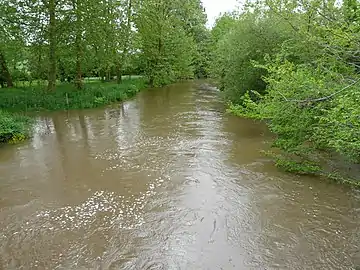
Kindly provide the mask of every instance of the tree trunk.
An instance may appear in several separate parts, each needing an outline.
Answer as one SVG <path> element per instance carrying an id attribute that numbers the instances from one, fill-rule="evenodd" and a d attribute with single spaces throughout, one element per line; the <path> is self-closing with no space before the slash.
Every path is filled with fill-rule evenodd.
<path id="1" fill-rule="evenodd" d="M 121 60 L 120 58 L 120 63 L 118 63 L 118 75 L 117 82 L 119 85 L 122 81 L 122 76 L 121 78 L 122 72 L 122 68 L 123 66 L 128 53 L 129 42 L 131 27 L 132 7 L 132 0 L 128 0 L 127 15 L 127 19 L 126 34 L 125 34 L 123 50 Z"/>
<path id="2" fill-rule="evenodd" d="M 106 82 L 105 81 L 105 73 L 103 68 L 102 67 L 99 71 L 99 76 L 102 83 Z"/>
<path id="3" fill-rule="evenodd" d="M 4 82 L 6 82 L 6 86 L 10 88 L 11 87 L 13 87 L 13 83 L 11 75 L 7 67 L 6 61 L 4 56 L 2 52 L 0 50 L 0 76 L 1 86 L 4 87 Z"/>
<path id="4" fill-rule="evenodd" d="M 56 24 L 55 9 L 56 7 L 55 0 L 50 0 L 48 1 L 49 23 L 49 64 L 48 85 L 48 89 L 49 91 L 53 91 L 55 90 L 56 78 Z"/>
<path id="5" fill-rule="evenodd" d="M 121 65 L 118 65 L 117 68 L 117 82 L 119 85 L 122 81 L 122 69 Z"/>
<path id="6" fill-rule="evenodd" d="M 109 67 L 108 67 L 106 71 L 106 80 L 107 82 L 111 81 L 111 71 Z"/>
<path id="7" fill-rule="evenodd" d="M 82 40 L 81 33 L 82 35 L 81 18 L 81 14 L 79 4 L 79 0 L 73 0 L 73 9 L 75 10 L 76 18 L 76 30 L 75 28 L 76 33 L 76 37 L 75 41 L 76 47 L 76 72 L 75 85 L 78 90 L 80 90 L 83 88 L 82 73 L 82 67 L 81 69 L 82 63 Z"/>
<path id="8" fill-rule="evenodd" d="M 76 73 L 75 84 L 77 89 L 79 90 L 83 89 L 82 73 L 81 64 L 81 56 L 82 52 L 80 47 L 79 49 L 80 46 L 77 46 L 77 51 L 76 66 Z"/>
<path id="9" fill-rule="evenodd" d="M 151 75 L 149 80 L 149 84 L 152 89 L 154 86 L 154 77 L 155 76 Z"/>

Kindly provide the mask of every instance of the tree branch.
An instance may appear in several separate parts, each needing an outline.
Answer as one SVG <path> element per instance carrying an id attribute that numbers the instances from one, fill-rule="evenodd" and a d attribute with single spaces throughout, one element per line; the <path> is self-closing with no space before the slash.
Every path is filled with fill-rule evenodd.
<path id="1" fill-rule="evenodd" d="M 286 101 L 290 102 L 303 103 L 308 103 L 321 102 L 330 99 L 335 96 L 353 86 L 359 82 L 360 82 L 360 78 L 358 79 L 352 83 L 348 85 L 340 90 L 335 92 L 330 95 L 323 97 L 314 99 L 296 100 L 292 99 L 290 100 L 285 97 L 284 97 Z"/>

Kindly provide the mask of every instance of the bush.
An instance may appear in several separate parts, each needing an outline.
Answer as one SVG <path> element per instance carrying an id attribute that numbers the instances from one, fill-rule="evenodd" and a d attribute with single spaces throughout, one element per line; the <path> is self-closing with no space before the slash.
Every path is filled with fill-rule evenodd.
<path id="1" fill-rule="evenodd" d="M 343 78 L 344 73 L 339 74 L 329 69 L 314 68 L 310 65 L 296 65 L 287 61 L 269 60 L 268 64 L 264 66 L 269 74 L 265 79 L 268 85 L 266 94 L 256 102 L 252 101 L 249 94 L 243 95 L 241 105 L 231 105 L 229 110 L 237 115 L 266 120 L 271 131 L 277 135 L 273 146 L 283 151 L 283 156 L 275 156 L 277 165 L 288 171 L 303 174 L 316 174 L 323 175 L 322 165 L 328 162 L 319 162 L 323 153 L 337 153 L 351 163 L 360 164 L 360 130 L 359 117 L 360 111 L 359 106 L 360 94 L 360 78 L 357 74 L 353 74 L 353 83 Z M 339 64 L 336 69 L 342 66 Z"/>
<path id="2" fill-rule="evenodd" d="M 23 116 L 17 115 L 13 115 L 7 112 L 5 112 L 0 110 L 0 143 L 10 142 L 13 143 L 25 140 L 29 137 L 30 125 L 31 123 L 30 118 Z"/>

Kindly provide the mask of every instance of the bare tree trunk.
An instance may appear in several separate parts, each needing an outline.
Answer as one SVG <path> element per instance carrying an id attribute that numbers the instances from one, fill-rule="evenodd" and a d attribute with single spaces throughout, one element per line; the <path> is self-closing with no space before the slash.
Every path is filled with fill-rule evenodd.
<path id="1" fill-rule="evenodd" d="M 11 87 L 13 87 L 13 83 L 11 75 L 7 67 L 6 61 L 4 56 L 2 52 L 0 50 L 0 74 L 1 86 L 4 87 L 4 81 L 6 82 L 6 86 L 10 88 Z"/>
<path id="2" fill-rule="evenodd" d="M 56 80 L 56 24 L 55 9 L 56 7 L 55 0 L 50 0 L 48 1 L 49 21 L 49 64 L 48 85 L 48 89 L 49 91 L 53 91 L 55 90 Z"/>

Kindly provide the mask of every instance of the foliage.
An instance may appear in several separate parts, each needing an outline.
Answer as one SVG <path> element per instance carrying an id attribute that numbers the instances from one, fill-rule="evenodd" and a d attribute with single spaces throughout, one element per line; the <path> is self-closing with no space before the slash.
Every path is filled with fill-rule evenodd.
<path id="1" fill-rule="evenodd" d="M 168 84 L 177 80 L 203 76 L 207 76 L 210 33 L 206 26 L 206 16 L 200 0 L 118 0 L 110 1 L 80 0 L 0 0 L 0 109 L 19 111 L 31 111 L 97 107 L 131 97 L 146 85 L 145 81 L 149 81 L 152 86 Z M 2 116 L 2 134 L 3 140 L 21 140 L 24 134 L 20 128 L 20 122 L 14 121 L 8 116 Z M 123 75 L 141 75 L 144 79 L 122 81 Z M 100 77 L 103 83 L 86 83 L 85 77 Z M 47 92 L 44 88 L 43 82 L 47 83 Z"/>
<path id="2" fill-rule="evenodd" d="M 8 142 L 10 143 L 14 143 L 22 141 L 29 137 L 30 126 L 31 122 L 30 119 L 24 116 L 18 115 L 13 115 L 7 112 L 1 111 L 0 109 L 0 143 Z"/>
<path id="3" fill-rule="evenodd" d="M 260 21 L 257 14 L 250 13 L 246 13 L 241 15 L 236 19 L 225 14 L 223 18 L 218 20 L 213 31 L 214 41 L 218 40 L 216 44 L 212 65 L 212 72 L 215 78 L 219 78 L 220 88 L 224 91 L 225 97 L 232 102 L 239 103 L 242 95 L 249 90 L 256 90 L 262 92 L 266 89 L 266 85 L 262 78 L 266 73 L 265 70 L 254 66 L 251 61 L 262 61 L 266 53 L 274 53 L 279 50 L 279 46 L 285 39 L 287 34 L 284 30 L 285 27 L 277 20 L 271 16 L 263 17 Z M 228 26 L 228 32 L 225 31 Z"/>
<path id="4" fill-rule="evenodd" d="M 321 170 L 319 166 L 315 163 L 307 162 L 309 161 L 301 162 L 297 162 L 293 160 L 287 159 L 285 159 L 281 157 L 280 157 L 276 159 L 276 165 L 283 168 L 285 171 L 293 173 L 308 175 L 314 175 L 318 174 Z"/>
<path id="5" fill-rule="evenodd" d="M 36 86 L 20 88 L 6 89 L 0 89 L 0 109 L 15 111 L 36 111 L 51 110 L 74 109 L 94 108 L 108 104 L 125 100 L 132 97 L 142 89 L 146 87 L 145 79 L 131 79 L 125 80 L 120 84 L 114 83 L 105 83 L 97 82 L 89 83 L 84 85 L 84 90 L 77 91 L 74 85 L 68 83 L 60 84 L 55 92 L 48 92 L 42 87 Z"/>
<path id="6" fill-rule="evenodd" d="M 162 85 L 181 79 L 194 77 L 194 72 L 198 76 L 207 76 L 209 31 L 205 28 L 206 16 L 200 0 L 177 0 L 173 1 L 163 0 L 120 0 L 110 1 L 78 0 L 0 0 L 0 79 L 1 87 L 13 87 L 12 81 L 29 81 L 48 80 L 48 90 L 55 91 L 57 80 L 74 83 L 77 89 L 82 89 L 84 77 L 94 76 L 101 77 L 104 82 L 117 79 L 117 84 L 121 82 L 122 75 L 146 75 L 153 85 Z"/>
<path id="7" fill-rule="evenodd" d="M 324 158 L 335 159 L 335 152 L 341 157 L 354 164 L 360 164 L 360 123 L 359 119 L 360 83 L 359 69 L 360 57 L 358 53 L 360 21 L 358 16 L 359 4 L 353 1 L 345 1 L 341 7 L 335 5 L 334 2 L 271 0 L 249 5 L 245 12 L 238 17 L 229 31 L 217 43 L 218 58 L 214 60 L 212 66 L 223 65 L 225 70 L 214 69 L 215 76 L 226 79 L 222 81 L 229 104 L 229 111 L 241 116 L 263 119 L 276 136 L 273 146 L 282 151 L 275 155 L 276 164 L 292 172 L 333 176 L 335 172 L 326 172 Z M 337 172 L 337 179 L 347 179 L 345 172 Z M 256 84 L 254 79 L 261 80 L 263 84 Z M 250 18 L 253 23 L 248 25 L 245 21 Z M 250 27 L 254 27 L 254 31 L 246 31 Z M 241 44 L 246 50 L 238 49 Z M 259 33 L 259 37 L 254 38 L 255 33 Z"/>
<path id="8" fill-rule="evenodd" d="M 193 78 L 195 69 L 194 61 L 196 57 L 200 58 L 201 56 L 197 49 L 195 38 L 203 32 L 206 19 L 201 19 L 203 12 L 200 2 L 195 0 L 182 0 L 168 1 L 148 0 L 143 2 L 136 17 L 136 25 L 139 31 L 140 47 L 145 64 L 145 73 L 149 80 L 151 86 L 159 86 L 171 83 L 179 79 Z M 198 67 L 202 63 L 197 63 Z"/>

